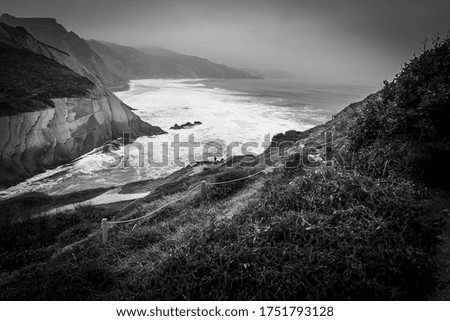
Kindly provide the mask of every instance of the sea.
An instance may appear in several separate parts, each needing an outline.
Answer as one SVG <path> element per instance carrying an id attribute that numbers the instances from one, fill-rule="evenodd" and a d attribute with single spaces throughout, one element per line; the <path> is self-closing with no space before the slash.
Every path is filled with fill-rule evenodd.
<path id="1" fill-rule="evenodd" d="M 323 123 L 351 103 L 361 100 L 371 93 L 377 90 L 377 86 L 352 85 L 324 85 L 310 84 L 298 80 L 242 79 L 231 80 L 217 79 L 145 79 L 130 81 L 130 90 L 115 93 L 122 101 L 134 109 L 135 113 L 148 123 L 162 128 L 167 134 L 150 137 L 140 137 L 131 145 L 107 152 L 101 148 L 80 157 L 72 162 L 47 171 L 0 192 L 0 199 L 4 199 L 28 192 L 43 192 L 50 195 L 63 194 L 94 188 L 117 186 L 136 181 L 160 178 L 168 175 L 193 162 L 204 160 L 213 160 L 213 154 L 218 160 L 236 155 L 261 153 L 270 139 L 277 134 L 292 130 L 302 131 Z M 176 130 L 169 127 L 196 122 L 202 123 L 192 127 Z"/>

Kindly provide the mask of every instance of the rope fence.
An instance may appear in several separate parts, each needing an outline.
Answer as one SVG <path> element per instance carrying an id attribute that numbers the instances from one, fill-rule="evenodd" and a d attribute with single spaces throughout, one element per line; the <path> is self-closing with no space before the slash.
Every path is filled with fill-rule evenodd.
<path id="1" fill-rule="evenodd" d="M 262 173 L 269 173 L 273 172 L 274 167 L 268 167 L 253 174 L 240 178 L 222 182 L 209 182 L 203 181 L 195 185 L 181 197 L 167 203 L 155 209 L 143 216 L 126 220 L 112 221 L 108 222 L 106 218 L 102 218 L 101 225 L 102 243 L 105 244 L 108 242 L 108 227 L 120 224 L 123 224 L 137 222 L 149 217 L 168 206 L 173 204 L 186 198 L 194 192 L 197 188 L 201 187 L 201 195 L 206 195 L 206 185 L 210 186 L 228 184 L 248 179 L 256 176 Z M 333 142 L 335 144 L 343 140 L 348 138 L 345 136 Z M 276 163 L 277 165 L 281 160 Z"/>
<path id="2" fill-rule="evenodd" d="M 162 206 L 143 216 L 136 218 L 125 220 L 108 222 L 108 224 L 115 224 L 130 223 L 138 221 L 146 218 L 157 212 L 162 209 L 183 199 L 190 195 L 196 189 L 201 185 L 197 184 L 183 196 L 170 202 L 169 202 Z"/>
<path id="3" fill-rule="evenodd" d="M 108 242 L 108 228 L 115 225 L 122 224 L 137 222 L 149 217 L 168 206 L 173 204 L 186 198 L 190 195 L 200 187 L 201 187 L 201 194 L 204 195 L 206 194 L 206 185 L 210 186 L 217 185 L 227 184 L 232 183 L 238 181 L 245 180 L 258 175 L 264 172 L 268 173 L 267 168 L 256 173 L 240 178 L 224 182 L 209 182 L 203 181 L 200 183 L 196 184 L 188 191 L 182 196 L 165 204 L 150 212 L 140 217 L 125 220 L 113 221 L 109 221 L 105 218 L 102 219 L 101 224 L 102 243 L 105 244 Z"/>
<path id="4" fill-rule="evenodd" d="M 229 181 L 221 182 L 205 182 L 206 185 L 218 185 L 231 183 L 247 179 L 255 176 L 261 174 L 261 173 L 266 171 L 265 169 L 258 172 L 247 176 L 242 178 L 234 179 Z"/>

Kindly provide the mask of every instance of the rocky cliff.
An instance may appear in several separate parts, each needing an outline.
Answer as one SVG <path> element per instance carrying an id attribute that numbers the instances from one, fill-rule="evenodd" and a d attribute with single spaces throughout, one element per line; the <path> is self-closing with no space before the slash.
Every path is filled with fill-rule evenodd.
<path id="1" fill-rule="evenodd" d="M 131 109 L 105 88 L 76 73 L 69 68 L 49 58 L 56 56 L 61 57 L 65 54 L 38 42 L 23 29 L 0 25 L 0 109 L 0 186 L 8 186 L 49 168 L 68 162 L 113 139 L 121 137 L 127 131 L 133 137 L 165 133 L 158 127 L 152 126 L 142 121 Z"/>
<path id="2" fill-rule="evenodd" d="M 18 18 L 4 13 L 0 18 L 0 22 L 13 27 L 22 27 L 39 42 L 48 45 L 51 53 L 55 55 L 54 59 L 94 82 L 100 82 L 108 88 L 127 88 L 127 84 L 128 80 L 110 70 L 103 60 L 90 48 L 86 41 L 73 32 L 68 31 L 53 18 Z M 66 53 L 65 57 L 55 52 L 57 51 Z"/>
<path id="3" fill-rule="evenodd" d="M 155 78 L 257 78 L 246 72 L 215 63 L 203 58 L 178 53 L 161 48 L 145 48 L 141 50 L 116 44 L 83 39 L 73 32 L 67 30 L 53 18 L 19 18 L 4 13 L 0 18 L 0 22 L 15 27 L 23 27 L 39 41 L 68 54 L 69 58 L 65 57 L 59 62 L 67 66 L 76 72 L 83 75 L 93 81 L 98 80 L 108 88 L 121 90 L 128 88 L 128 80 L 132 79 Z"/>
<path id="4" fill-rule="evenodd" d="M 66 163 L 113 139 L 121 137 L 123 132 L 130 132 L 134 137 L 144 135 L 161 134 L 163 131 L 140 120 L 133 112 L 112 94 L 95 90 L 90 93 L 91 97 L 52 98 L 55 108 L 50 108 L 8 116 L 0 117 L 0 159 L 1 163 L 0 176 L 0 185 L 9 185 L 52 167 Z"/>

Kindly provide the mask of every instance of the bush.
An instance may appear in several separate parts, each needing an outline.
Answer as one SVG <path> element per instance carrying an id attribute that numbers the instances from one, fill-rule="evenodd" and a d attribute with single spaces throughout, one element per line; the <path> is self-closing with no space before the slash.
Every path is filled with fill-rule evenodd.
<path id="1" fill-rule="evenodd" d="M 414 57 L 390 83 L 386 81 L 383 88 L 378 96 L 369 101 L 357 119 L 349 134 L 351 145 L 351 152 L 355 153 L 361 170 L 370 175 L 385 176 L 398 173 L 423 182 L 449 186 L 450 171 L 444 165 L 450 161 L 450 129 L 448 125 L 450 118 L 450 38 L 443 41 L 436 39 L 431 49 L 426 50 L 419 56 Z M 438 171 L 434 166 L 439 166 Z"/>

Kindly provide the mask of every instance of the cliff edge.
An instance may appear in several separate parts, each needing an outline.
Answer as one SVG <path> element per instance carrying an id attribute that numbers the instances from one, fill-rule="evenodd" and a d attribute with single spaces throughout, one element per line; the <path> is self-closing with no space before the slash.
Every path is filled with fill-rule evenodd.
<path id="1" fill-rule="evenodd" d="M 50 58 L 66 56 L 65 53 L 37 41 L 22 28 L 14 28 L 0 24 L 0 93 L 0 186 L 9 186 L 45 170 L 68 162 L 111 140 L 121 137 L 125 131 L 133 137 L 162 134 L 164 131 L 141 120 L 130 108 L 105 88 L 78 74 L 68 67 L 62 65 Z"/>

